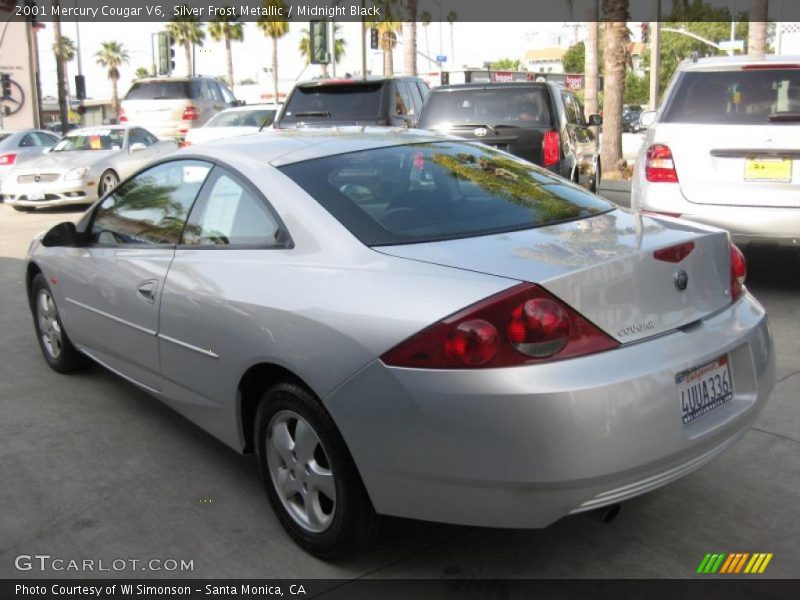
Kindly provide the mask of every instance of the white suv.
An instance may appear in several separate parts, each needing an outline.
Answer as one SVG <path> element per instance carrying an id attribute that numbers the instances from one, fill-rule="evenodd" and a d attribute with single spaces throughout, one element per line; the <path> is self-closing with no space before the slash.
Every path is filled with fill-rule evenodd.
<path id="1" fill-rule="evenodd" d="M 664 101 L 658 112 L 643 113 L 641 123 L 649 127 L 637 160 L 632 189 L 631 204 L 634 209 L 680 217 L 728 229 L 736 242 L 764 241 L 795 245 L 800 241 L 800 56 L 771 56 L 758 60 L 746 56 L 708 58 L 685 62 L 680 65 L 666 92 Z"/>

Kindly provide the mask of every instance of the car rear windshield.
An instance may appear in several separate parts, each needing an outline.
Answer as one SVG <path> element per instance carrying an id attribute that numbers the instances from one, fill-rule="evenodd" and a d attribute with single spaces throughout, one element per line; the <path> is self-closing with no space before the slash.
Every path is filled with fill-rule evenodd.
<path id="1" fill-rule="evenodd" d="M 468 237 L 544 226 L 589 216 L 611 210 L 613 205 L 527 162 L 477 143 L 446 141 L 373 149 L 305 161 L 281 167 L 282 171 L 313 197 L 360 240 L 368 246 L 414 243 Z"/>
<path id="2" fill-rule="evenodd" d="M 196 99 L 200 97 L 200 83 L 197 81 L 146 81 L 134 83 L 126 95 L 125 100 L 149 100 L 172 99 Z"/>
<path id="3" fill-rule="evenodd" d="M 245 127 L 249 126 L 254 127 L 268 126 L 273 122 L 276 110 L 272 109 L 255 109 L 251 110 L 224 111 L 211 118 L 204 127 Z"/>
<path id="4" fill-rule="evenodd" d="M 511 88 L 451 90 L 431 93 L 425 105 L 420 118 L 419 127 L 425 129 L 435 129 L 451 125 L 533 127 L 549 127 L 551 123 L 550 109 L 546 89 L 537 87 L 520 88 Z"/>
<path id="5" fill-rule="evenodd" d="M 379 118 L 383 83 L 381 82 L 357 83 L 328 84 L 319 86 L 297 87 L 290 97 L 285 113 L 285 117 L 297 119 L 310 118 Z"/>
<path id="6" fill-rule="evenodd" d="M 800 67 L 795 69 L 777 68 L 765 68 L 711 72 L 686 72 L 679 79 L 663 118 L 662 122 L 685 123 L 731 124 L 766 124 L 771 122 L 800 121 Z"/>

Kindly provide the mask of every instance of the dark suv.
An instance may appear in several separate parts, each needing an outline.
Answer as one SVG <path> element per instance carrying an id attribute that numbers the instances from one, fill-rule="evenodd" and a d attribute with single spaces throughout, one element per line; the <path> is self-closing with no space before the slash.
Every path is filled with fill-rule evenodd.
<path id="1" fill-rule="evenodd" d="M 414 77 L 390 77 L 392 78 L 318 80 L 297 84 L 288 97 L 280 114 L 273 124 L 274 128 L 280 129 L 311 126 L 364 125 L 415 126 L 422 106 L 429 93 L 428 85 L 421 79 Z"/>
<path id="2" fill-rule="evenodd" d="M 506 151 L 546 168 L 596 192 L 600 176 L 599 139 L 589 127 L 600 125 L 602 121 L 600 115 L 592 115 L 586 121 L 582 104 L 572 92 L 556 84 L 536 82 L 469 84 L 442 86 L 432 90 L 421 114 L 417 126 L 422 129 L 445 131 L 464 138 L 473 139 Z"/>

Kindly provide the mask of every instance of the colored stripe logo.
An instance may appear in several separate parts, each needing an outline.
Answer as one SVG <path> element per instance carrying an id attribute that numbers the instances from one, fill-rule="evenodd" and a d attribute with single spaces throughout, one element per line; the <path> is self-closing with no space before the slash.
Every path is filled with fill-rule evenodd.
<path id="1" fill-rule="evenodd" d="M 696 573 L 701 574 L 762 574 L 766 569 L 773 556 L 773 553 L 707 553 L 698 567 Z"/>

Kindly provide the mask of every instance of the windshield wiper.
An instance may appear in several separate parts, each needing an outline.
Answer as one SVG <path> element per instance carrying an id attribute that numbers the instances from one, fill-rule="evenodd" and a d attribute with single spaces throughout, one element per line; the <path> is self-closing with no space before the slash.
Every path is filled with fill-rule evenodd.
<path id="1" fill-rule="evenodd" d="M 302 112 L 293 114 L 296 117 L 331 117 L 331 113 L 326 111 L 310 111 L 308 112 Z"/>
<path id="2" fill-rule="evenodd" d="M 800 121 L 800 112 L 781 112 L 768 115 L 768 120 L 771 122 L 793 122 Z"/>

